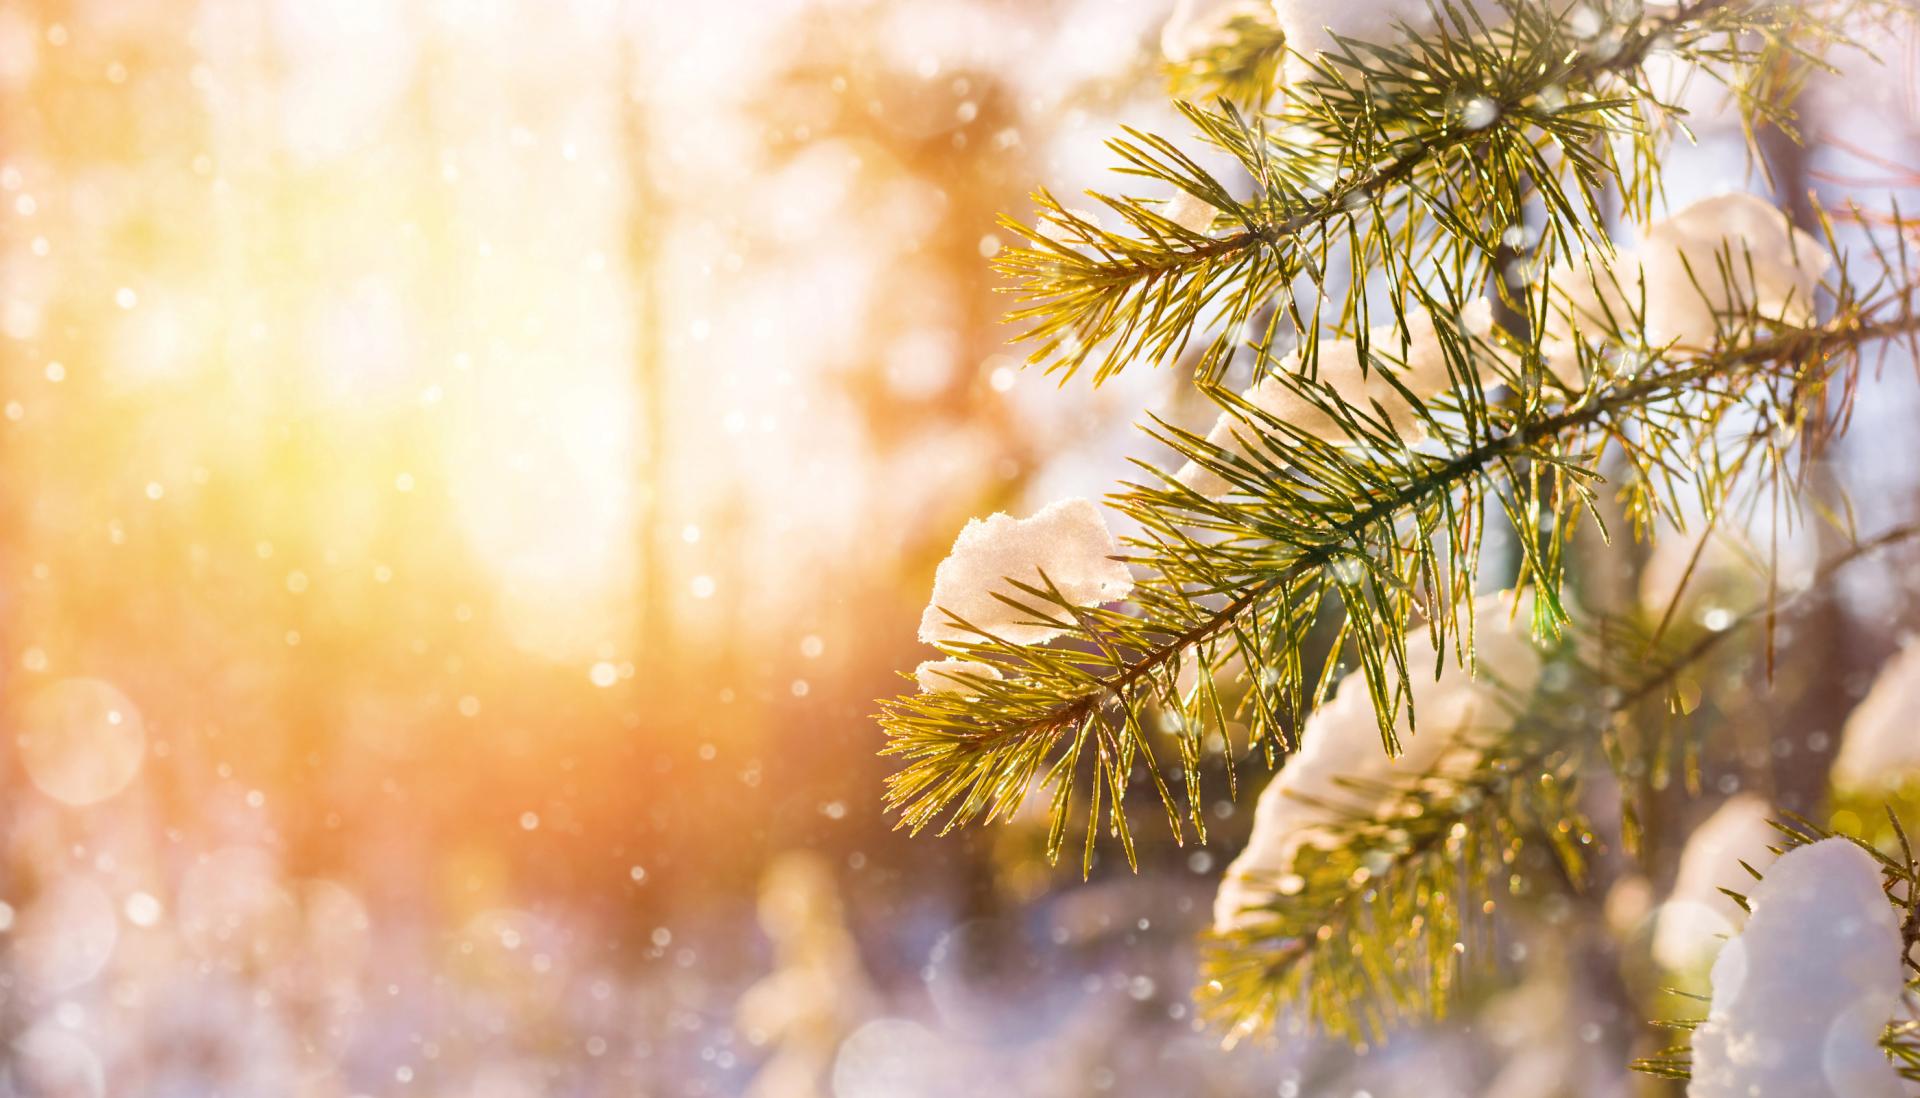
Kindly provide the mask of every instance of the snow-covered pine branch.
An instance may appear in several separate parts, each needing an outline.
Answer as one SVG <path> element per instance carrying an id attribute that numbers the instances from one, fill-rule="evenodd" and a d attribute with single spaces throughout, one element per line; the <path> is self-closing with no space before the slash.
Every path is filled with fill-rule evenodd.
<path id="1" fill-rule="evenodd" d="M 1170 90 L 1176 97 L 1202 102 L 1223 99 L 1259 106 L 1274 94 L 1287 54 L 1287 37 L 1268 0 L 1178 0 L 1160 38 Z"/>
<path id="2" fill-rule="evenodd" d="M 1736 192 L 1704 199 L 1644 228 L 1636 245 L 1616 250 L 1612 256 L 1583 256 L 1566 271 L 1552 272 L 1541 350 L 1550 370 L 1563 381 L 1578 388 L 1578 346 L 1585 337 L 1609 341 L 1624 335 L 1637 339 L 1639 348 L 1706 349 L 1724 342 L 1727 325 L 1754 321 L 1801 327 L 1814 321 L 1816 294 L 1834 260 L 1822 242 L 1793 227 L 1784 212 L 1754 195 Z"/>
<path id="3" fill-rule="evenodd" d="M 1270 111 L 1251 115 L 1231 105 L 1179 105 L 1203 144 L 1233 159 L 1252 194 L 1204 168 L 1197 157 L 1164 136 L 1130 130 L 1110 143 L 1123 174 L 1204 201 L 1224 215 L 1204 232 L 1171 228 L 1158 198 L 1094 193 L 1106 213 L 1097 219 L 1040 190 L 1033 224 L 1008 223 L 1031 242 L 995 257 L 1022 303 L 1009 318 L 1026 326 L 1032 361 L 1053 372 L 1090 368 L 1097 382 L 1130 365 L 1169 364 L 1197 344 L 1199 377 L 1216 381 L 1236 361 L 1262 362 L 1292 332 L 1311 332 L 1328 313 L 1346 333 L 1367 329 L 1368 279 L 1418 280 L 1431 270 L 1461 289 L 1482 284 L 1534 212 L 1546 214 L 1544 229 L 1526 248 L 1536 264 L 1562 263 L 1603 242 L 1599 228 L 1606 192 L 1626 196 L 1631 217 L 1651 216 L 1662 145 L 1675 117 L 1644 68 L 1656 53 L 1663 65 L 1711 67 L 1717 74 L 1817 64 L 1846 18 L 1884 6 L 1883 0 L 1831 0 L 1823 4 L 1706 0 L 1660 9 L 1638 9 L 1616 24 L 1586 19 L 1550 2 L 1519 2 L 1509 11 L 1488 4 L 1388 2 L 1302 6 L 1286 15 L 1314 52 L 1295 52 L 1288 94 Z M 1387 30 L 1416 12 L 1449 33 L 1397 39 Z M 1338 38 L 1303 31 L 1324 14 Z"/>
<path id="4" fill-rule="evenodd" d="M 1705 0 L 1597 11 L 1543 0 L 1322 3 L 1287 0 L 1276 7 L 1184 5 L 1164 45 L 1174 77 L 1234 90 L 1210 107 L 1179 105 L 1203 149 L 1131 129 L 1109 146 L 1150 195 L 1093 195 L 1105 209 L 1087 214 L 1041 190 L 1026 246 L 998 253 L 1039 366 L 1100 381 L 1129 366 L 1187 365 L 1219 410 L 1210 426 L 1151 420 L 1145 430 L 1163 448 L 1105 500 L 1117 522 L 1086 498 L 969 523 L 937 571 L 920 638 L 933 646 L 911 692 L 882 702 L 889 806 L 911 830 L 1011 819 L 1033 792 L 1045 791 L 1050 860 L 1082 820 L 1084 875 L 1105 832 L 1136 860 L 1128 798 L 1150 784 L 1175 838 L 1206 837 L 1207 770 L 1288 760 L 1262 799 L 1253 842 L 1223 885 L 1208 1001 L 1234 1032 L 1258 1031 L 1292 1009 L 1325 1029 L 1365 1039 L 1399 1008 L 1435 1014 L 1446 1002 L 1468 934 L 1512 858 L 1545 850 L 1567 878 L 1578 877 L 1584 824 L 1569 791 L 1584 767 L 1613 766 L 1624 846 L 1636 848 L 1644 769 L 1664 741 L 1621 727 L 1672 695 L 1681 670 L 1735 630 L 1776 612 L 1775 598 L 1724 628 L 1674 638 L 1675 658 L 1649 675 L 1643 662 L 1666 641 L 1663 622 L 1618 666 L 1581 648 L 1595 638 L 1561 595 L 1571 541 L 1614 494 L 1637 531 L 1678 520 L 1689 492 L 1715 517 L 1740 497 L 1791 496 L 1865 359 L 1891 341 L 1920 342 L 1907 224 L 1897 219 L 1855 259 L 1754 195 L 1721 195 L 1656 217 L 1665 144 L 1680 122 L 1651 70 L 1693 69 L 1729 85 L 1748 129 L 1789 126 L 1799 77 L 1853 46 L 1846 34 L 1910 17 L 1894 0 Z M 1530 687 L 1542 646 L 1559 641 L 1599 684 L 1629 684 L 1608 714 L 1564 705 L 1556 721 L 1514 724 L 1492 682 Z M 1490 533 L 1518 558 L 1502 572 L 1525 605 L 1517 618 L 1475 602 Z M 1634 240 L 1615 246 L 1602 213 L 1617 198 Z"/>
<path id="5" fill-rule="evenodd" d="M 1753 1095 L 1796 1095 L 1805 1098 L 1900 1098 L 1908 1092 L 1880 1047 L 1881 1034 L 1892 1020 L 1903 988 L 1900 918 L 1886 896 L 1875 858 L 1846 838 L 1827 838 L 1789 851 L 1772 864 L 1747 899 L 1752 913 L 1743 930 L 1721 950 L 1712 972 L 1713 996 L 1707 1018 L 1692 1034 L 1693 1059 L 1689 1098 L 1746 1098 Z"/>
<path id="6" fill-rule="evenodd" d="M 1394 723 L 1415 675 L 1432 676 L 1405 651 L 1416 600 L 1436 638 L 1458 636 L 1459 593 L 1472 589 L 1485 524 L 1502 515 L 1531 541 L 1521 579 L 1549 596 L 1557 591 L 1561 547 L 1588 501 L 1581 469 L 1602 444 L 1632 451 L 1676 436 L 1636 429 L 1663 414 L 1710 421 L 1752 404 L 1770 409 L 1815 397 L 1830 374 L 1849 367 L 1865 343 L 1920 329 L 1920 319 L 1878 320 L 1873 306 L 1856 304 L 1824 326 L 1793 328 L 1595 386 L 1566 407 L 1486 406 L 1484 423 L 1430 420 L 1437 446 L 1419 451 L 1392 441 L 1364 410 L 1340 405 L 1296 377 L 1276 375 L 1347 432 L 1345 444 L 1317 438 L 1242 405 L 1253 462 L 1265 473 L 1244 491 L 1209 499 L 1162 472 L 1160 486 L 1133 485 L 1117 503 L 1144 531 L 1128 542 L 1132 608 L 1095 604 L 1050 582 L 1043 559 L 1024 563 L 976 604 L 1010 616 L 999 626 L 1045 633 L 1046 643 L 1025 643 L 966 625 L 934 601 L 925 621 L 947 621 L 946 657 L 983 665 L 970 690 L 905 695 L 882 704 L 889 753 L 907 764 L 890 779 L 889 802 L 917 830 L 951 809 L 949 825 L 1009 815 L 1041 776 L 1052 793 L 1055 851 L 1075 786 L 1087 796 L 1089 851 L 1104 802 L 1108 825 L 1130 845 L 1122 808 L 1136 758 L 1144 758 L 1175 833 L 1183 816 L 1200 829 L 1198 764 L 1205 737 L 1243 725 L 1251 745 L 1289 748 L 1295 723 L 1320 688 L 1302 661 L 1307 632 L 1323 609 L 1339 611 L 1369 687 L 1386 749 L 1398 752 Z M 1193 436 L 1165 435 L 1177 454 L 1219 474 L 1247 475 L 1241 455 Z M 1166 735 L 1177 751 L 1186 795 L 1177 799 L 1155 759 L 1155 736 Z M 1257 668 L 1236 698 L 1214 672 L 1234 663 Z M 1535 600 L 1530 629 L 1551 631 L 1563 614 Z M 1566 471 L 1567 482 L 1542 480 L 1540 468 Z"/>
<path id="7" fill-rule="evenodd" d="M 1449 668 L 1436 678 L 1415 680 L 1410 701 L 1427 719 L 1418 736 L 1407 726 L 1398 731 L 1404 750 L 1397 758 L 1380 752 L 1370 694 L 1362 675 L 1349 675 L 1304 724 L 1299 748 L 1258 797 L 1251 837 L 1225 873 L 1213 908 L 1216 932 L 1258 927 L 1275 913 L 1266 905 L 1275 898 L 1299 894 L 1306 884 L 1293 865 L 1302 848 L 1338 845 L 1338 832 L 1328 827 L 1346 820 L 1392 818 L 1396 803 L 1418 780 L 1457 778 L 1472 770 L 1486 741 L 1506 732 L 1523 709 L 1538 680 L 1543 660 L 1507 597 L 1491 596 L 1476 601 L 1475 674 Z M 1429 638 L 1418 636 L 1409 645 L 1409 656 L 1418 667 L 1437 662 Z"/>
<path id="8" fill-rule="evenodd" d="M 1676 1024 L 1691 1031 L 1687 1045 L 1635 1065 L 1650 1073 L 1688 1080 L 1687 1098 L 1904 1098 L 1920 1068 L 1920 1038 L 1909 1015 L 1909 952 L 1920 924 L 1912 898 L 1920 884 L 1911 849 L 1904 846 L 1896 857 L 1797 819 L 1779 826 L 1781 853 L 1743 894 L 1744 924 L 1720 949 L 1710 976 L 1712 994 L 1705 1019 Z"/>
<path id="9" fill-rule="evenodd" d="M 1663 708 L 1674 684 L 1700 673 L 1711 656 L 1793 616 L 1851 564 L 1920 536 L 1920 525 L 1894 528 L 1835 555 L 1812 573 L 1806 590 L 1773 604 L 1762 594 L 1719 628 L 1664 647 L 1658 656 L 1608 654 L 1609 624 L 1578 628 L 1556 649 L 1540 649 L 1511 628 L 1504 595 L 1479 599 L 1480 669 L 1472 679 L 1451 668 L 1425 689 L 1424 705 L 1439 711 L 1399 761 L 1373 751 L 1354 675 L 1307 721 L 1302 748 L 1261 793 L 1249 844 L 1221 878 L 1203 971 L 1202 1012 L 1233 1039 L 1286 1027 L 1372 1043 L 1395 1021 L 1441 1017 L 1464 983 L 1500 968 L 1490 917 L 1510 900 L 1588 886 L 1591 859 L 1602 855 L 1605 837 L 1593 834 L 1581 805 L 1586 776 L 1605 766 L 1623 783 L 1646 759 L 1620 755 L 1601 732 L 1622 723 L 1643 723 Z M 1656 958 L 1675 967 L 1703 964 L 1745 917 L 1739 904 L 1718 889 L 1744 892 L 1755 878 L 1741 863 L 1764 869 L 1789 837 L 1766 820 L 1774 813 L 1754 796 L 1733 797 L 1696 835 L 1652 931 Z"/>

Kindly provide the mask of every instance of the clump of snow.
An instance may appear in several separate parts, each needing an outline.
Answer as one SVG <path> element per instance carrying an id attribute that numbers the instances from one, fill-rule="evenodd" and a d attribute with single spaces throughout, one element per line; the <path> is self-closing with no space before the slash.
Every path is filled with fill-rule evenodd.
<path id="1" fill-rule="evenodd" d="M 1648 346 L 1674 345 L 1689 352 L 1712 348 L 1727 316 L 1752 312 L 1771 321 L 1801 326 L 1813 320 L 1815 291 L 1833 259 L 1817 240 L 1792 226 L 1785 214 L 1763 199 L 1743 192 L 1697 200 L 1669 218 L 1649 224 L 1636 247 L 1619 249 L 1611 263 L 1593 255 L 1556 275 L 1560 300 L 1551 307 L 1544 326 L 1543 345 L 1553 372 L 1572 387 L 1578 387 L 1577 341 L 1583 336 L 1605 336 L 1630 323 L 1634 312 L 1642 310 Z"/>
<path id="2" fill-rule="evenodd" d="M 1025 235 L 1039 248 L 1066 248 L 1085 254 L 1100 247 L 1101 234 L 1108 231 L 1100 210 L 1065 205 L 1057 210 L 1049 208 L 1041 210 L 1032 226 Z"/>
<path id="3" fill-rule="evenodd" d="M 1074 606 L 1089 607 L 1124 599 L 1132 590 L 1133 580 L 1125 562 L 1113 559 L 1120 551 L 1097 505 L 1082 497 L 1055 501 L 1027 519 L 1015 519 L 1003 513 L 967 522 L 948 556 L 936 569 L 932 596 L 919 624 L 919 639 L 925 643 L 980 641 L 980 630 L 1012 643 L 1037 644 L 1064 633 L 1071 623 L 1047 624 L 1038 613 L 1048 608 L 1006 581 L 1011 579 L 1044 589 L 1048 581 Z M 996 592 L 1032 608 L 1035 612 L 1020 611 L 997 597 Z M 955 615 L 967 622 L 971 629 L 954 622 Z"/>
<path id="4" fill-rule="evenodd" d="M 1714 956 L 1745 916 L 1740 907 L 1720 889 L 1730 889 L 1744 895 L 1754 891 L 1755 879 L 1739 864 L 1743 861 L 1764 872 L 1774 857 L 1769 848 L 1781 835 L 1767 822 L 1771 813 L 1767 802 L 1754 794 L 1739 794 L 1726 801 L 1692 833 L 1683 852 L 1674 888 L 1656 918 L 1652 950 L 1657 962 L 1672 971 L 1695 970 Z"/>
<path id="5" fill-rule="evenodd" d="M 1206 235 L 1211 231 L 1219 211 L 1215 206 L 1181 188 L 1165 203 L 1160 213 L 1169 220 L 1192 233 Z"/>
<path id="6" fill-rule="evenodd" d="M 1369 360 L 1364 371 L 1357 340 L 1323 340 L 1318 346 L 1316 377 L 1342 401 L 1373 415 L 1375 402 L 1386 413 L 1390 427 L 1400 436 L 1414 442 L 1424 433 L 1424 423 L 1399 390 L 1387 379 L 1389 374 L 1423 403 L 1452 388 L 1447 359 L 1430 313 L 1415 307 L 1405 313 L 1405 331 L 1392 321 L 1369 331 Z M 1241 398 L 1260 413 L 1314 435 L 1336 441 L 1347 438 L 1337 421 L 1275 376 L 1267 376 L 1243 393 Z M 1231 410 L 1222 412 L 1206 436 L 1208 442 L 1244 461 L 1251 455 L 1251 442 L 1263 429 Z M 1492 328 L 1491 304 L 1483 297 L 1466 305 L 1457 321 L 1459 334 L 1477 341 L 1486 339 Z M 1216 497 L 1229 491 L 1230 483 L 1210 469 L 1188 461 L 1175 478 L 1202 495 Z M 1295 350 L 1280 361 L 1279 370 L 1290 375 L 1302 371 L 1301 351 Z"/>
<path id="7" fill-rule="evenodd" d="M 1889 660 L 1876 678 L 1867 695 L 1848 717 L 1831 775 L 1836 788 L 1869 793 L 1884 791 L 1920 773 L 1920 737 L 1915 730 L 1915 713 L 1920 711 L 1920 643 L 1911 643 Z"/>
<path id="8" fill-rule="evenodd" d="M 1897 1098 L 1906 1091 L 1877 1042 L 1893 1015 L 1902 990 L 1901 939 L 1895 914 L 1884 894 L 1876 861 L 1847 839 L 1831 838 L 1784 853 L 1750 895 L 1753 912 L 1743 932 L 1724 947 L 1712 970 L 1712 999 L 1707 1020 L 1693 1031 L 1691 1098 Z"/>
<path id="9" fill-rule="evenodd" d="M 1000 681 L 1003 677 L 994 666 L 982 662 L 959 659 L 924 660 L 916 669 L 915 677 L 921 691 L 928 693 L 972 693 L 977 687 L 977 679 Z"/>
<path id="10" fill-rule="evenodd" d="M 1407 659 L 1416 732 L 1409 727 L 1404 700 L 1396 728 L 1403 754 L 1394 759 L 1385 753 L 1364 674 L 1354 671 L 1339 682 L 1331 698 L 1309 717 L 1302 731 L 1301 746 L 1260 795 L 1248 845 L 1226 870 L 1214 906 L 1215 929 L 1225 931 L 1258 922 L 1260 903 L 1299 887 L 1291 868 L 1301 848 L 1327 842 L 1326 825 L 1357 816 L 1380 816 L 1416 779 L 1472 762 L 1479 741 L 1512 727 L 1517 701 L 1533 690 L 1541 672 L 1541 657 L 1527 633 L 1524 613 L 1514 615 L 1506 595 L 1488 595 L 1476 601 L 1474 615 L 1475 671 L 1472 675 L 1449 662 L 1436 680 L 1425 671 L 1435 665 L 1435 651 L 1425 630 L 1408 638 Z"/>
<path id="11" fill-rule="evenodd" d="M 1161 49 L 1166 60 L 1180 65 L 1215 48 L 1232 45 L 1238 35 L 1229 26 L 1237 19 L 1244 17 L 1272 23 L 1273 11 L 1263 0 L 1179 0 L 1161 33 Z"/>

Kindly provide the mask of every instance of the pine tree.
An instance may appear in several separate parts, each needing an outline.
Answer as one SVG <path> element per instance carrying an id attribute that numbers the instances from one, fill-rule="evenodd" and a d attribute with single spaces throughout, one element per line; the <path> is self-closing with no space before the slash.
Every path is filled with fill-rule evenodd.
<path id="1" fill-rule="evenodd" d="M 1007 222 L 1027 244 L 996 256 L 1033 369 L 1097 385 L 1125 369 L 1184 368 L 1220 411 L 1206 432 L 1148 417 L 1149 451 L 1104 503 L 1064 499 L 1023 520 L 1000 514 L 968 525 L 938 573 L 919 637 L 938 651 L 915 672 L 919 690 L 881 702 L 893 811 L 913 831 L 1013 820 L 1031 799 L 1044 808 L 1049 859 L 1073 845 L 1084 875 L 1106 839 L 1134 864 L 1138 800 L 1154 800 L 1175 839 L 1206 841 L 1209 797 L 1246 797 L 1268 770 L 1249 844 L 1223 878 L 1199 998 L 1229 1039 L 1301 1026 L 1369 1043 L 1404 1021 L 1438 1017 L 1489 961 L 1500 906 L 1550 882 L 1578 888 L 1597 849 L 1645 844 L 1647 799 L 1677 783 L 1696 788 L 1701 742 L 1686 720 L 1698 671 L 1733 646 L 1770 646 L 1774 629 L 1851 562 L 1915 535 L 1905 528 L 1858 540 L 1792 585 L 1763 551 L 1748 602 L 1697 627 L 1679 610 L 1706 579 L 1716 532 L 1845 518 L 1809 485 L 1809 463 L 1842 431 L 1861 370 L 1920 335 L 1905 219 L 1837 211 L 1877 226 L 1848 249 L 1824 209 L 1805 225 L 1751 194 L 1670 207 L 1661 179 L 1670 146 L 1689 135 L 1674 78 L 1723 84 L 1763 172 L 1762 134 L 1795 135 L 1795 96 L 1815 73 L 1876 63 L 1866 44 L 1906 27 L 1911 14 L 1894 0 L 1690 0 L 1668 8 L 1536 0 L 1279 0 L 1181 7 L 1166 36 L 1169 84 L 1191 134 L 1180 139 L 1129 129 L 1109 143 L 1127 190 L 1092 195 L 1093 213 L 1039 190 L 1032 223 Z M 1646 613 L 1581 606 L 1570 562 L 1577 553 L 1622 553 L 1660 532 L 1687 548 L 1677 583 Z M 1902 948 L 1920 938 L 1920 894 L 1897 814 L 1861 830 L 1863 871 Z M 1891 1018 L 1864 1031 L 1888 1078 L 1920 1078 L 1920 1037 Z M 1762 1078 L 1727 1067 L 1723 1032 L 1695 1093 Z M 1827 838 L 1812 821 L 1781 815 L 1776 852 Z M 1750 928 L 1757 956 L 1793 920 L 1784 914 Z M 1897 996 L 1909 973 L 1891 946 L 1883 959 Z M 1640 1065 L 1684 1076 L 1685 1052 Z M 1613 242 L 1614 221 L 1633 226 L 1631 248 Z M 1860 1094 L 1885 1082 L 1866 1064 Z"/>

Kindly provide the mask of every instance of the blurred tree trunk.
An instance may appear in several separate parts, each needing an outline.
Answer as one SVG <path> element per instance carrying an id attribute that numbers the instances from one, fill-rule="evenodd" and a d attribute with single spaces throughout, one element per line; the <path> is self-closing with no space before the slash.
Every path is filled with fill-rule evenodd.
<path id="1" fill-rule="evenodd" d="M 1832 758 L 1838 747 L 1840 728 L 1854 701 L 1846 686 L 1861 658 L 1858 629 L 1840 598 L 1825 593 L 1796 617 L 1791 640 L 1781 651 L 1794 657 L 1773 662 L 1774 687 L 1784 704 L 1768 709 L 1775 717 L 1764 745 L 1755 750 L 1771 750 L 1770 759 L 1745 759 L 1744 771 L 1769 775 L 1775 806 L 1811 816 L 1824 800 Z M 1759 140 L 1777 199 L 1797 227 L 1819 238 L 1822 234 L 1810 195 L 1810 150 L 1820 130 L 1819 118 L 1802 117 L 1800 142 L 1774 127 L 1762 131 Z M 1811 460 L 1805 475 L 1811 498 L 1835 507 L 1846 488 L 1830 454 Z M 1817 516 L 1809 519 L 1817 559 L 1826 560 L 1846 547 L 1847 537 Z M 1832 396 L 1826 413 L 1837 414 Z"/>

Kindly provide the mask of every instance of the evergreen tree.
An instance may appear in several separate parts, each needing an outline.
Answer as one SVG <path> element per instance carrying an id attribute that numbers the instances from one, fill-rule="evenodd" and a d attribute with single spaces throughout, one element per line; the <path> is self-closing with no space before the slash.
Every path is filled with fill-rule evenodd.
<path id="1" fill-rule="evenodd" d="M 1920 334 L 1906 223 L 1896 215 L 1847 249 L 1822 209 L 1804 224 L 1752 194 L 1671 207 L 1661 182 L 1670 144 L 1688 134 L 1681 79 L 1723 84 L 1764 173 L 1763 134 L 1795 135 L 1795 96 L 1815 72 L 1876 63 L 1867 46 L 1911 16 L 1894 0 L 1691 0 L 1669 8 L 1530 0 L 1278 0 L 1180 6 L 1163 42 L 1187 140 L 1129 129 L 1109 143 L 1128 185 L 1083 211 L 1042 189 L 1032 224 L 1008 223 L 1028 244 L 999 254 L 1033 367 L 1096 385 L 1123 370 L 1183 366 L 1220 411 L 1205 433 L 1150 417 L 1150 450 L 1100 507 L 1083 498 L 969 523 L 938 572 L 919 636 L 938 651 L 915 672 L 919 690 L 882 702 L 892 808 L 911 830 L 1011 820 L 1032 797 L 1045 807 L 1049 858 L 1073 845 L 1084 875 L 1105 837 L 1133 864 L 1139 799 L 1156 801 L 1173 836 L 1206 841 L 1210 796 L 1248 796 L 1248 775 L 1278 768 L 1258 798 L 1252 838 L 1222 879 L 1199 998 L 1229 1038 L 1304 1027 L 1370 1043 L 1401 1021 L 1438 1017 L 1478 970 L 1501 968 L 1492 944 L 1503 904 L 1588 879 L 1596 850 L 1644 848 L 1648 798 L 1676 783 L 1697 788 L 1700 736 L 1687 727 L 1695 674 L 1730 644 L 1762 644 L 1841 568 L 1915 532 L 1852 537 L 1842 507 L 1809 484 L 1809 463 L 1838 435 L 1862 368 Z M 1700 1067 L 1693 1094 L 1899 1093 L 1899 1078 L 1920 1079 L 1920 1038 L 1895 1018 L 1920 928 L 1914 866 L 1895 813 L 1884 827 L 1861 811 L 1861 842 L 1831 844 L 1813 822 L 1776 812 L 1783 882 L 1740 938 L 1748 990 L 1714 979 L 1711 1018 L 1689 1048 L 1640 1065 L 1670 1075 Z M 1776 944 L 1836 922 L 1882 928 L 1831 956 L 1834 984 L 1793 1010 L 1864 1002 L 1844 1071 L 1790 1040 L 1792 1017 L 1769 1012 L 1803 959 Z M 1744 608 L 1682 613 L 1711 577 L 1716 536 L 1829 519 L 1851 542 L 1792 584 L 1764 550 Z M 1625 552 L 1659 532 L 1685 549 L 1677 580 L 1641 611 L 1581 605 L 1574 555 Z M 1635 243 L 1614 243 L 1615 212 Z"/>

